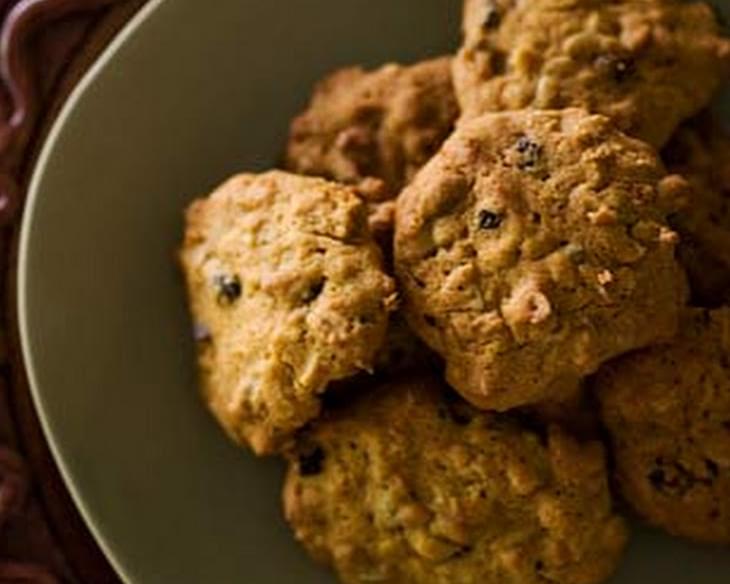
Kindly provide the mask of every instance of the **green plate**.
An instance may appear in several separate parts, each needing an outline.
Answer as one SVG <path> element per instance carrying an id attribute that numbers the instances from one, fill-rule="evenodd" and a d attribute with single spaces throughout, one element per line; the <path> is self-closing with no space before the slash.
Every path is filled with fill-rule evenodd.
<path id="1" fill-rule="evenodd" d="M 272 167 L 280 153 L 289 119 L 301 108 L 314 81 L 332 68 L 353 63 L 375 65 L 390 60 L 415 60 L 456 47 L 459 4 L 456 0 L 215 0 L 153 0 L 125 29 L 72 96 L 55 126 L 36 168 L 24 220 L 20 253 L 19 295 L 22 338 L 32 389 L 49 442 L 74 497 L 97 538 L 123 579 L 134 584 L 323 583 L 335 580 L 313 565 L 296 545 L 282 519 L 279 504 L 282 468 L 276 460 L 257 460 L 228 443 L 197 398 L 192 342 L 180 279 L 172 260 L 181 235 L 181 214 L 185 204 L 236 171 Z M 617 583 L 718 584 L 730 582 L 730 554 L 694 547 L 651 533 L 637 536 Z"/>

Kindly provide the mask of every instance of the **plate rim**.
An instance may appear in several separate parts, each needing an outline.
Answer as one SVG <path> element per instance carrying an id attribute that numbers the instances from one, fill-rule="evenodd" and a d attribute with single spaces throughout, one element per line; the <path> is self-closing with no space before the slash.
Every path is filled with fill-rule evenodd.
<path id="1" fill-rule="evenodd" d="M 17 301 L 17 322 L 22 360 L 26 374 L 33 404 L 50 451 L 73 502 L 102 552 L 121 581 L 127 584 L 134 584 L 133 579 L 123 565 L 117 553 L 117 546 L 105 536 L 102 528 L 84 501 L 80 488 L 68 467 L 57 442 L 52 423 L 46 411 L 44 393 L 37 378 L 33 345 L 31 341 L 28 307 L 29 251 L 33 235 L 32 230 L 38 201 L 41 197 L 47 166 L 52 157 L 57 154 L 57 145 L 68 120 L 73 114 L 80 102 L 96 81 L 98 77 L 120 50 L 137 32 L 168 0 L 147 0 L 115 36 L 80 79 L 65 101 L 45 139 L 31 174 L 18 235 L 17 275 L 15 290 Z"/>

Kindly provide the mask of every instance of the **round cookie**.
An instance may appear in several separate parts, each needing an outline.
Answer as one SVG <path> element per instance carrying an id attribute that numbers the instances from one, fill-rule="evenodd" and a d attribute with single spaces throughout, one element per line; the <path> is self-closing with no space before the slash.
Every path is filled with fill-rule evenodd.
<path id="1" fill-rule="evenodd" d="M 516 110 L 524 108 L 547 109 L 578 107 L 613 118 L 622 130 L 661 148 L 680 123 L 705 107 L 730 71 L 730 40 L 724 37 L 711 7 L 703 3 L 677 0 L 466 0 L 463 25 L 464 43 L 453 63 L 454 82 L 460 105 L 468 117 L 491 111 Z"/>
<path id="2" fill-rule="evenodd" d="M 673 534 L 707 542 L 730 544 L 730 308 L 713 310 L 695 309 L 687 314 L 680 337 L 672 344 L 656 347 L 621 358 L 601 369 L 593 386 L 602 405 L 602 417 L 613 444 L 617 483 L 625 498 L 642 517 Z"/>
<path id="3" fill-rule="evenodd" d="M 562 388 L 572 389 L 578 379 L 595 371 L 601 363 L 622 353 L 673 337 L 686 293 L 684 275 L 673 257 L 677 235 L 666 226 L 665 217 L 686 194 L 687 184 L 679 177 L 668 177 L 652 148 L 617 131 L 607 118 L 573 109 L 551 112 L 528 110 L 485 115 L 462 125 L 398 198 L 395 245 L 397 273 L 405 299 L 404 308 L 413 329 L 446 361 L 448 382 L 478 407 L 500 410 L 564 398 Z"/>
<path id="4" fill-rule="evenodd" d="M 702 306 L 714 307 L 723 304 L 730 296 L 730 136 L 721 123 L 708 112 L 682 126 L 674 135 L 662 153 L 662 157 L 670 171 L 684 176 L 693 187 L 693 192 L 683 209 L 670 216 L 670 222 L 680 235 L 679 260 L 686 269 L 692 291 L 693 303 Z"/>
<path id="5" fill-rule="evenodd" d="M 523 428 L 511 419 L 478 411 L 429 378 L 388 381 L 342 409 L 328 413 L 301 436 L 297 449 L 288 454 L 290 463 L 284 491 L 284 512 L 298 539 L 316 559 L 335 568 L 344 583 L 441 584 L 539 584 L 546 582 L 589 584 L 601 582 L 611 574 L 620 559 L 628 535 L 624 521 L 612 512 L 602 447 L 596 442 L 581 445 L 556 428 L 541 436 Z"/>
<path id="6" fill-rule="evenodd" d="M 395 306 L 394 282 L 383 271 L 381 254 L 367 228 L 367 208 L 351 188 L 314 178 L 302 177 L 276 171 L 258 175 L 243 174 L 232 178 L 207 198 L 196 201 L 188 209 L 185 237 L 180 255 L 187 282 L 191 311 L 195 321 L 204 398 L 232 439 L 249 444 L 257 454 L 271 453 L 281 447 L 294 431 L 319 414 L 321 394 L 330 382 L 372 369 L 377 352 L 385 340 L 389 313 Z"/>
<path id="7" fill-rule="evenodd" d="M 376 202 L 393 198 L 418 170 L 438 149 L 443 141 L 451 132 L 458 114 L 451 78 L 450 57 L 444 57 L 408 66 L 389 64 L 371 72 L 358 67 L 343 69 L 332 74 L 318 84 L 307 110 L 292 122 L 286 155 L 286 167 L 294 172 L 320 176 L 347 183 L 359 183 L 368 178 L 363 190 Z"/>

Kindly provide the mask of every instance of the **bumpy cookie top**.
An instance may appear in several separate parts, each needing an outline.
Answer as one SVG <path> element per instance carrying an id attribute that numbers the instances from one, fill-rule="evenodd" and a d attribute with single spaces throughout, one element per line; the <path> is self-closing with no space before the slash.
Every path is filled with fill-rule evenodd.
<path id="1" fill-rule="evenodd" d="M 730 543 L 730 309 L 725 308 L 712 311 L 697 309 L 686 314 L 681 336 L 671 345 L 660 346 L 624 357 L 606 366 L 596 378 L 594 386 L 602 405 L 602 416 L 613 442 L 617 481 L 626 499 L 646 519 L 674 534 L 704 541 Z"/>
<path id="2" fill-rule="evenodd" d="M 297 450 L 289 454 L 290 466 L 284 492 L 285 513 L 297 536 L 314 557 L 335 567 L 344 583 L 373 582 L 399 584 L 527 584 L 558 582 L 565 584 L 589 584 L 603 581 L 615 569 L 627 537 L 623 520 L 612 513 L 602 449 L 598 443 L 580 445 L 555 428 L 542 437 L 518 426 L 514 421 L 475 410 L 428 378 L 391 381 L 315 423 L 314 428 L 303 436 Z"/>
<path id="3" fill-rule="evenodd" d="M 612 117 L 625 132 L 659 146 L 663 145 L 680 122 L 705 107 L 730 70 L 730 40 L 723 37 L 712 9 L 704 3 L 678 0 L 465 0 L 464 45 L 454 61 L 454 81 L 461 106 L 470 117 L 488 111 L 512 110 L 524 108 L 553 109 L 575 106 Z"/>
<path id="4" fill-rule="evenodd" d="M 694 188 L 683 209 L 670 216 L 670 222 L 680 234 L 679 259 L 687 271 L 692 289 L 693 301 L 700 306 L 717 306 L 730 299 L 730 136 L 720 121 L 709 114 L 705 114 L 680 127 L 663 151 L 662 156 L 670 171 L 684 176 Z"/>
<path id="5" fill-rule="evenodd" d="M 436 151 L 452 129 L 458 113 L 451 79 L 450 58 L 445 57 L 409 66 L 390 64 L 370 72 L 357 67 L 340 70 L 329 76 L 317 86 L 308 109 L 292 122 L 286 158 L 286 167 L 295 172 L 321 176 L 348 183 L 358 183 L 369 177 L 381 180 L 364 185 L 367 192 L 375 191 L 374 198 L 393 198 L 413 175 Z"/>
<path id="6" fill-rule="evenodd" d="M 665 177 L 662 165 L 651 147 L 619 133 L 607 118 L 571 109 L 555 112 L 522 111 L 486 115 L 463 124 L 399 197 L 396 226 L 396 268 L 405 298 L 405 311 L 414 330 L 446 360 L 448 381 L 467 398 L 480 407 L 501 410 L 562 397 L 563 387 L 573 391 L 577 379 L 596 370 L 601 363 L 619 354 L 673 336 L 679 309 L 685 300 L 684 275 L 673 257 L 677 235 L 666 226 L 665 215 L 685 193 L 687 185 L 680 177 Z"/>
<path id="7" fill-rule="evenodd" d="M 240 175 L 229 180 L 208 198 L 194 202 L 187 211 L 187 226 L 181 257 L 188 285 L 190 302 L 199 338 L 199 351 L 205 399 L 230 435 L 238 441 L 248 442 L 258 454 L 273 451 L 298 428 L 318 414 L 319 396 L 331 382 L 371 368 L 375 355 L 385 336 L 389 313 L 394 305 L 394 284 L 383 272 L 381 255 L 366 227 L 366 207 L 350 188 L 317 179 L 300 177 L 281 172 L 271 172 L 260 175 Z"/>

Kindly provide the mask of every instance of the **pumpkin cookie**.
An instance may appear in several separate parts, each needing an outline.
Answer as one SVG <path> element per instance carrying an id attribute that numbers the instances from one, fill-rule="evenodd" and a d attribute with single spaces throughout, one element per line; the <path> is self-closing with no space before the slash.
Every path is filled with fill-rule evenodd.
<path id="1" fill-rule="evenodd" d="M 486 409 L 505 410 L 519 406 L 564 399 L 563 388 L 574 389 L 576 380 L 595 371 L 601 363 L 622 353 L 673 337 L 686 293 L 684 275 L 674 258 L 677 236 L 666 224 L 666 214 L 677 206 L 689 187 L 680 177 L 667 177 L 652 147 L 619 133 L 607 118 L 571 109 L 553 112 L 524 111 L 485 115 L 462 125 L 399 197 L 396 224 L 396 268 L 405 298 L 404 308 L 413 329 L 446 360 L 448 381 L 473 404 Z"/>
<path id="2" fill-rule="evenodd" d="M 393 198 L 440 146 L 452 129 L 459 112 L 452 86 L 449 56 L 408 66 L 390 64 L 373 71 L 366 71 L 358 67 L 340 70 L 329 76 L 317 86 L 308 109 L 292 122 L 285 167 L 298 173 L 321 176 L 346 183 L 361 183 L 366 180 L 363 190 L 376 203 Z"/>
<path id="3" fill-rule="evenodd" d="M 724 37 L 711 7 L 702 2 L 677 0 L 466 0 L 464 18 L 464 44 L 454 61 L 454 81 L 458 98 L 465 113 L 469 117 L 490 111 L 514 110 L 530 107 L 538 109 L 582 108 L 611 117 L 624 132 L 660 147 L 665 143 L 680 123 L 705 107 L 730 71 L 730 40 Z"/>
<path id="4" fill-rule="evenodd" d="M 709 114 L 705 114 L 679 128 L 661 155 L 670 171 L 684 176 L 693 187 L 693 192 L 684 208 L 670 217 L 670 222 L 680 234 L 679 259 L 687 272 L 692 291 L 693 302 L 701 306 L 719 306 L 728 300 L 730 292 L 730 136 L 719 121 Z"/>
<path id="5" fill-rule="evenodd" d="M 389 381 L 340 410 L 328 413 L 301 436 L 297 448 L 289 454 L 290 465 L 284 491 L 284 510 L 297 538 L 315 558 L 335 568 L 344 583 L 376 582 L 398 584 L 537 584 L 545 582 L 589 584 L 601 582 L 615 570 L 628 536 L 624 521 L 612 512 L 602 447 L 596 442 L 580 445 L 555 427 L 542 436 L 521 427 L 514 420 L 476 410 L 429 378 Z"/>
<path id="6" fill-rule="evenodd" d="M 390 312 L 395 305 L 394 283 L 383 271 L 381 254 L 367 228 L 367 208 L 350 187 L 276 171 L 258 175 L 239 175 L 229 180 L 206 199 L 195 201 L 187 211 L 187 226 L 181 254 L 198 341 L 204 398 L 232 439 L 251 446 L 259 454 L 274 452 L 299 428 L 319 413 L 321 395 L 329 383 L 373 368 L 376 355 L 384 341 Z"/>
<path id="7" fill-rule="evenodd" d="M 730 308 L 714 310 L 695 309 L 687 314 L 680 337 L 671 344 L 653 348 L 624 357 L 604 367 L 595 379 L 595 391 L 602 404 L 602 417 L 613 444 L 617 482 L 625 498 L 642 517 L 673 534 L 707 542 L 730 543 Z"/>

